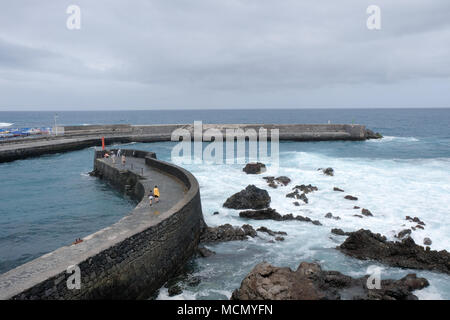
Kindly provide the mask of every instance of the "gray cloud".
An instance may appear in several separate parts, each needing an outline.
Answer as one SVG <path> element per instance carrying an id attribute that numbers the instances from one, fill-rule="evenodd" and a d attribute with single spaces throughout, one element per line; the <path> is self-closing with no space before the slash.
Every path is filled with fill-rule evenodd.
<path id="1" fill-rule="evenodd" d="M 22 0 L 3 4 L 0 13 L 0 110 L 41 109 L 157 108 L 313 107 L 449 107 L 450 45 L 450 2 L 446 0 L 340 0 L 307 1 L 243 0 L 138 0 L 130 2 L 103 0 L 42 1 Z M 365 27 L 366 9 L 369 4 L 378 4 L 382 10 L 382 31 L 370 31 Z M 82 28 L 78 31 L 66 30 L 66 9 L 69 4 L 78 4 L 82 11 Z"/>

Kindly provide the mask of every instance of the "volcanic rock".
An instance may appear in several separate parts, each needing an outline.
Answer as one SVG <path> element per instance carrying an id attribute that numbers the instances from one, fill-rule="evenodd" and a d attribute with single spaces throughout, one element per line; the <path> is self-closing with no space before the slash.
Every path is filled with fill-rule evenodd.
<path id="1" fill-rule="evenodd" d="M 248 174 L 259 174 L 267 170 L 265 164 L 257 162 L 258 163 L 248 163 L 242 170 Z"/>
<path id="2" fill-rule="evenodd" d="M 245 189 L 233 195 L 227 199 L 223 205 L 224 207 L 234 209 L 258 209 L 267 208 L 270 204 L 271 198 L 266 190 L 260 189 L 253 185 L 248 185 Z"/>
<path id="3" fill-rule="evenodd" d="M 271 265 L 266 262 L 263 262 L 254 267 L 252 271 L 245 277 L 241 284 L 240 288 L 234 291 L 231 298 L 233 300 L 325 300 L 358 299 L 415 300 L 418 298 L 410 292 L 421 289 L 429 285 L 428 281 L 423 278 L 417 278 L 415 274 L 410 274 L 399 280 L 381 280 L 381 289 L 375 289 L 371 290 L 367 288 L 367 282 L 368 276 L 356 279 L 336 271 L 323 271 L 318 263 L 301 262 L 296 272 L 287 267 L 276 267 Z"/>
<path id="4" fill-rule="evenodd" d="M 450 253 L 445 250 L 437 251 L 425 250 L 425 248 L 416 244 L 412 238 L 408 237 L 399 242 L 393 242 L 387 241 L 385 237 L 379 234 L 375 234 L 368 230 L 362 229 L 358 231 L 350 233 L 349 237 L 337 248 L 342 252 L 348 255 L 362 260 L 373 259 L 392 266 L 397 267 L 426 270 L 431 270 L 438 271 L 450 274 Z"/>
<path id="5" fill-rule="evenodd" d="M 234 227 L 230 224 L 226 224 L 216 227 L 207 227 L 203 233 L 201 234 L 200 241 L 205 243 L 210 242 L 221 242 L 241 240 L 247 240 L 249 236 L 254 238 L 257 234 L 253 227 L 249 225 L 244 225 L 241 227 Z"/>

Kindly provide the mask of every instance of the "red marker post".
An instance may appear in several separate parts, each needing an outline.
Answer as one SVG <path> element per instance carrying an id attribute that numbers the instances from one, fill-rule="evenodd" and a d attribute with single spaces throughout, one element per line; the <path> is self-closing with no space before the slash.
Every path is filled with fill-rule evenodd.
<path id="1" fill-rule="evenodd" d="M 105 139 L 106 138 L 102 137 L 102 150 L 105 150 Z"/>

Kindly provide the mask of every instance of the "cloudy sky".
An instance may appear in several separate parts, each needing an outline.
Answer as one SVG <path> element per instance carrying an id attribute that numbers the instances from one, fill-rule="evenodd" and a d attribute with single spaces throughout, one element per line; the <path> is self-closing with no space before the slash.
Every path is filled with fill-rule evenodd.
<path id="1" fill-rule="evenodd" d="M 411 107 L 450 107 L 450 0 L 282 0 L 55 0 L 18 0 L 2 2 L 0 6 L 0 110 L 59 110 L 219 108 Z M 373 31 L 366 29 L 367 7 L 373 3 L 381 8 L 381 30 Z M 81 8 L 81 30 L 67 30 L 67 7 L 73 3 Z"/>

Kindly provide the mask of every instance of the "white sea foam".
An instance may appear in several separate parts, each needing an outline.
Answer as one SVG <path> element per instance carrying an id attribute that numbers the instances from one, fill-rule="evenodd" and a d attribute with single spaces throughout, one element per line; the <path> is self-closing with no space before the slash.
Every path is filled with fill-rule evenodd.
<path id="1" fill-rule="evenodd" d="M 2 122 L 0 122 L 0 128 L 3 128 L 12 126 L 14 123 Z"/>
<path id="2" fill-rule="evenodd" d="M 360 261 L 346 257 L 335 249 L 345 238 L 330 234 L 331 228 L 340 228 L 346 231 L 354 231 L 363 228 L 384 234 L 391 240 L 396 240 L 395 236 L 399 231 L 416 225 L 405 220 L 405 216 L 418 217 L 426 223 L 425 229 L 413 231 L 411 236 L 421 246 L 425 237 L 432 238 L 432 250 L 450 249 L 450 225 L 447 221 L 450 207 L 450 162 L 446 159 L 396 160 L 357 158 L 339 158 L 308 152 L 285 152 L 280 154 L 282 167 L 276 173 L 270 168 L 262 175 L 246 175 L 242 170 L 242 165 L 189 165 L 185 167 L 197 177 L 201 187 L 203 211 L 207 224 L 213 226 L 228 223 L 235 225 L 250 223 L 256 228 L 262 226 L 287 232 L 286 240 L 281 243 L 269 243 L 265 236 L 251 241 L 219 244 L 211 248 L 217 252 L 218 263 L 211 258 L 200 260 L 202 270 L 224 285 L 221 289 L 231 291 L 239 286 L 242 279 L 254 265 L 265 260 L 277 265 L 296 268 L 301 261 L 319 261 L 327 270 L 337 270 L 347 274 L 362 276 L 373 261 Z M 271 197 L 271 207 L 283 214 L 293 213 L 321 221 L 324 226 L 315 226 L 309 223 L 268 221 L 249 221 L 239 217 L 239 211 L 223 208 L 222 204 L 231 195 L 245 188 L 249 183 L 268 190 Z M 450 298 L 450 276 L 427 272 L 426 277 L 434 287 L 439 282 L 445 284 L 436 289 L 421 292 L 421 298 L 435 297 Z M 285 198 L 296 184 L 311 184 L 318 187 L 319 191 L 308 194 L 309 203 L 297 207 L 293 205 L 294 199 Z M 288 175 L 292 180 L 291 184 L 274 189 L 270 188 L 262 177 L 273 175 Z M 369 209 L 375 216 L 359 218 L 354 216 L 362 211 L 353 209 L 355 205 Z M 335 177 L 326 176 L 316 169 L 321 167 L 334 167 Z M 188 288 L 184 294 L 199 292 L 207 296 L 210 291 L 204 288 Z M 383 273 L 383 278 L 401 276 L 392 268 Z M 343 198 L 347 194 L 359 197 L 358 201 L 350 201 Z M 328 211 L 342 220 L 323 218 Z M 345 193 L 332 191 L 334 186 L 344 189 Z M 212 215 L 214 211 L 219 211 L 219 215 Z M 228 261 L 220 260 L 227 256 Z"/>
<path id="3" fill-rule="evenodd" d="M 376 143 L 395 142 L 416 142 L 421 141 L 417 138 L 413 137 L 407 137 L 389 136 L 385 136 L 381 139 L 372 139 L 367 141 L 367 142 Z"/>

